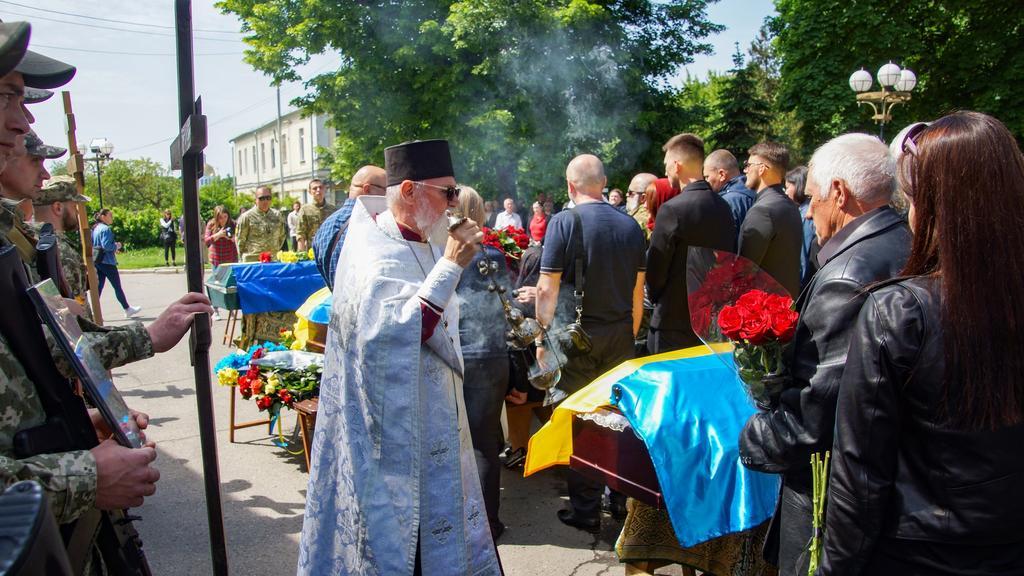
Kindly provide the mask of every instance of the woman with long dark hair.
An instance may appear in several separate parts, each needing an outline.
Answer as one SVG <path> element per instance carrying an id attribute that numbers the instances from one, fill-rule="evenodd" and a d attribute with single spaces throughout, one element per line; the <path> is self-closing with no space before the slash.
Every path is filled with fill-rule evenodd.
<path id="1" fill-rule="evenodd" d="M 165 265 L 170 266 L 172 265 L 176 266 L 176 245 L 178 236 L 177 219 L 173 218 L 172 211 L 166 208 L 160 221 L 159 239 L 164 250 Z"/>
<path id="2" fill-rule="evenodd" d="M 803 239 L 801 249 L 800 282 L 801 291 L 807 284 L 817 268 L 812 259 L 812 253 L 817 253 L 811 249 L 816 243 L 816 234 L 813 221 L 806 217 L 810 205 L 810 201 L 805 192 L 808 169 L 806 166 L 799 166 L 786 173 L 785 180 L 785 193 L 798 206 L 803 228 Z"/>
<path id="3" fill-rule="evenodd" d="M 909 216 L 914 235 L 912 251 L 902 277 L 875 288 L 868 296 L 855 327 L 840 388 L 822 563 L 819 574 L 986 575 L 1024 574 L 1024 494 L 1020 490 L 1024 474 L 1024 278 L 1024 159 L 1011 133 L 995 118 L 974 112 L 959 112 L 909 131 L 903 142 L 899 173 L 902 188 L 912 201 Z"/>
<path id="4" fill-rule="evenodd" d="M 222 264 L 238 262 L 238 252 L 233 233 L 235 224 L 224 206 L 218 205 L 214 209 L 214 217 L 205 225 L 204 242 L 208 248 L 208 258 L 214 272 Z M 220 320 L 219 310 L 214 308 L 213 320 Z"/>

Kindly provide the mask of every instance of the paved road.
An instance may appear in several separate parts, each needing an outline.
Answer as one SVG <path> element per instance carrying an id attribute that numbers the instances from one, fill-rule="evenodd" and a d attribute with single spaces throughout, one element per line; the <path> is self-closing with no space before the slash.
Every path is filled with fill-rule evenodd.
<path id="1" fill-rule="evenodd" d="M 130 404 L 152 416 L 149 436 L 158 443 L 158 466 L 162 474 L 157 493 L 138 511 L 144 519 L 139 526 L 154 574 L 173 576 L 211 573 L 193 374 L 189 361 L 187 338 L 174 349 L 154 358 L 115 370 L 115 381 Z M 217 387 L 215 395 L 222 496 L 231 572 L 235 574 L 278 575 L 294 573 L 307 484 L 303 459 L 273 445 L 264 427 L 238 431 L 235 444 L 228 442 L 227 424 L 230 389 Z M 554 516 L 566 499 L 561 470 L 551 470 L 529 478 L 506 471 L 503 478 L 502 519 L 508 527 L 498 545 L 506 573 L 513 576 L 623 574 L 611 549 L 620 527 L 607 516 L 604 531 L 597 537 L 561 525 Z M 185 292 L 184 274 L 133 273 L 121 276 L 130 304 L 143 307 L 142 321 L 151 322 L 167 304 Z M 103 293 L 102 304 L 110 325 L 125 322 L 109 288 Z M 220 342 L 224 321 L 214 326 L 215 340 L 211 355 L 214 361 L 229 352 Z M 240 401 L 238 419 L 253 420 L 259 415 L 251 402 Z M 286 432 L 294 426 L 295 417 L 289 412 L 284 419 Z"/>

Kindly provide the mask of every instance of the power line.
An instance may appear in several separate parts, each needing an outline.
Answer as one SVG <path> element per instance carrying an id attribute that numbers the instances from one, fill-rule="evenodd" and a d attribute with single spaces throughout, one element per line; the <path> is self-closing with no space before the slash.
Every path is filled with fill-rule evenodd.
<path id="1" fill-rule="evenodd" d="M 98 17 L 80 14 L 65 12 L 49 9 L 35 7 L 5 0 L 0 0 L 0 3 L 6 4 L 38 11 L 99 21 L 124 24 L 144 27 L 148 27 L 164 29 L 174 29 L 174 26 L 143 23 L 112 19 Z M 194 32 L 222 33 L 227 34 L 237 34 L 241 31 L 209 29 L 203 29 L 193 28 Z"/>
<path id="2" fill-rule="evenodd" d="M 175 37 L 175 34 L 143 30 L 135 30 L 95 24 L 72 21 L 7 11 L 4 12 L 12 15 L 35 20 L 41 20 L 54 22 L 77 26 L 83 26 L 92 29 L 101 29 L 154 36 Z M 241 41 L 237 39 L 210 38 L 195 36 L 195 40 L 236 43 Z"/>
<path id="3" fill-rule="evenodd" d="M 38 44 L 33 44 L 34 47 L 59 50 L 63 50 L 75 52 L 130 56 L 176 56 L 176 53 L 130 52 L 98 50 L 86 49 Z M 223 53 L 196 53 L 195 56 L 241 56 L 244 52 L 225 52 Z"/>

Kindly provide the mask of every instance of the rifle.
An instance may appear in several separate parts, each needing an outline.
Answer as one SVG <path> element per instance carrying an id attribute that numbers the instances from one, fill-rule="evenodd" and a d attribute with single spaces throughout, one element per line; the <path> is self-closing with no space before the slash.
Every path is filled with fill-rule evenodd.
<path id="1" fill-rule="evenodd" d="M 66 298 L 74 298 L 71 290 L 64 277 L 60 259 L 58 240 L 51 225 L 48 223 L 43 225 L 39 232 L 38 240 L 36 246 L 36 258 L 37 270 L 41 280 L 51 279 L 58 288 L 62 296 Z"/>
<path id="2" fill-rule="evenodd" d="M 100 304 L 97 273 L 93 263 L 93 253 L 92 238 L 89 232 L 90 228 L 85 206 L 80 203 L 75 203 L 81 243 L 81 249 L 86 272 L 90 303 L 92 309 L 93 321 L 100 326 L 104 325 Z M 84 173 L 84 160 L 77 147 L 76 128 L 75 116 L 72 110 L 71 98 L 69 91 L 62 91 L 63 102 L 66 119 L 69 157 L 67 165 L 67 173 L 73 175 L 76 182 L 77 193 L 84 195 L 85 186 Z"/>
<path id="3" fill-rule="evenodd" d="M 4 314 L 0 316 L 0 333 L 36 388 L 37 395 L 46 415 L 43 424 L 17 432 L 13 439 L 14 454 L 19 458 L 40 454 L 47 454 L 90 449 L 99 444 L 83 398 L 74 394 L 71 381 L 58 371 L 51 357 L 39 317 L 26 291 L 29 287 L 21 259 L 13 246 L 0 247 L 0 301 L 5 301 Z M 79 574 L 90 554 L 94 534 L 108 568 L 115 574 L 152 576 L 141 546 L 141 541 L 132 524 L 136 517 L 127 516 L 123 511 L 103 511 L 93 510 L 60 528 L 73 566 Z"/>

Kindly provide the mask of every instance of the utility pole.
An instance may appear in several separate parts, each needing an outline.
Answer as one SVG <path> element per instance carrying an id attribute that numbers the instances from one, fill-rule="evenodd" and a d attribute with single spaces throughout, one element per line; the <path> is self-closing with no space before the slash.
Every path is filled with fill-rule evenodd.
<path id="1" fill-rule="evenodd" d="M 279 170 L 279 175 L 280 197 L 283 202 L 287 197 L 284 185 L 282 142 L 281 94 L 280 89 L 280 83 L 276 85 L 277 108 L 277 162 Z"/>

